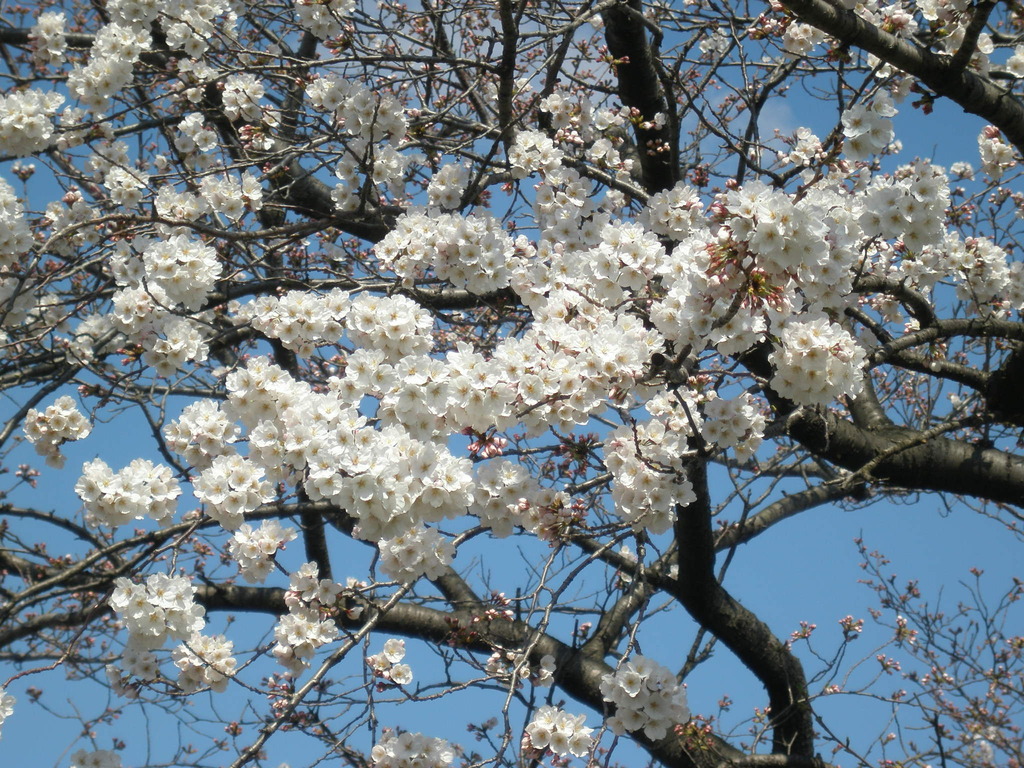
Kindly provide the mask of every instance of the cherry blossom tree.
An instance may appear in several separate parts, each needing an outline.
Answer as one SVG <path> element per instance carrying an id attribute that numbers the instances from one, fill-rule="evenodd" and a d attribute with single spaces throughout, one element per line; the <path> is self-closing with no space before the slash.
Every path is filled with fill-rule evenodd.
<path id="1" fill-rule="evenodd" d="M 717 2 L 282 0 L 47 0 L 5 7 L 0 32 L 0 378 L 6 398 L 0 444 L 8 481 L 0 514 L 0 724 L 39 729 L 49 716 L 77 718 L 83 731 L 61 766 L 341 764 L 362 767 L 658 764 L 683 768 L 854 765 L 1021 766 L 1024 663 L 1018 604 L 1023 585 L 974 582 L 953 611 L 896 578 L 864 532 L 863 558 L 883 645 L 856 663 L 847 652 L 866 625 L 850 614 L 831 643 L 811 626 L 772 626 L 749 607 L 727 571 L 777 528 L 804 526 L 825 505 L 858 512 L 892 498 L 974 510 L 1019 537 L 1024 503 L 1024 271 L 1018 162 L 1024 149 L 1024 14 L 1018 5 L 987 0 Z M 741 715 L 691 708 L 686 681 L 726 656 L 742 663 L 758 707 Z M 943 168 L 900 119 L 969 112 L 959 158 Z M 888 706 L 894 726 L 866 737 L 849 711 L 830 716 L 830 700 Z M 58 675 L 71 697 L 108 696 L 61 710 L 46 692 Z M 408 725 L 426 708 L 463 731 L 429 732 Z M 118 727 L 143 715 L 153 730 Z M 772 124 L 787 108 L 799 121 Z"/>

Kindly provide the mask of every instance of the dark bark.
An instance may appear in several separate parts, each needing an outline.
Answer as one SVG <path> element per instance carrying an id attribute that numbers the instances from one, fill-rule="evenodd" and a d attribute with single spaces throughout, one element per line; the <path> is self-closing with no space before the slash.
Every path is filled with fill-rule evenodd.
<path id="1" fill-rule="evenodd" d="M 634 131 L 642 171 L 643 185 L 647 192 L 652 193 L 672 188 L 679 179 L 678 160 L 675 141 L 668 120 L 668 106 L 655 63 L 655 53 L 648 38 L 647 23 L 643 17 L 641 0 L 624 0 L 603 13 L 606 39 L 610 55 L 621 63 L 613 64 L 618 80 L 619 97 L 624 105 L 638 110 L 643 121 L 652 121 L 657 113 L 664 114 L 666 123 L 660 128 L 646 128 L 636 125 Z"/>
<path id="2" fill-rule="evenodd" d="M 693 484 L 698 499 L 686 507 L 678 507 L 675 531 L 679 554 L 679 573 L 675 595 L 695 620 L 728 647 L 764 685 L 769 697 L 774 753 L 814 758 L 814 730 L 806 680 L 801 663 L 761 620 L 733 598 L 718 581 L 714 572 L 715 548 L 711 524 L 711 512 L 705 460 L 696 459 L 687 467 L 688 477 Z"/>
<path id="3" fill-rule="evenodd" d="M 937 94 L 949 98 L 968 112 L 980 116 L 1001 130 L 1006 139 L 1024 155 L 1024 105 L 1016 97 L 979 75 L 965 69 L 960 58 L 940 55 L 885 31 L 847 10 L 837 7 L 827 0 L 782 0 L 783 5 L 803 21 L 834 37 L 842 43 L 857 47 L 912 75 Z"/>

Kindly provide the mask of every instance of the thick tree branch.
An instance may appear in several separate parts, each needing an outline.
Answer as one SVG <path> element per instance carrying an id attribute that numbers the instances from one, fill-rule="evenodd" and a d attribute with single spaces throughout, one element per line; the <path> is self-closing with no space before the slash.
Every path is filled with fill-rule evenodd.
<path id="1" fill-rule="evenodd" d="M 885 31 L 847 10 L 838 7 L 828 0 L 782 0 L 783 5 L 802 20 L 846 44 L 852 45 L 915 77 L 937 94 L 951 99 L 967 112 L 980 116 L 1001 130 L 1005 137 L 1024 156 L 1024 105 L 1015 97 L 979 75 L 959 67 L 952 57 L 942 56 Z"/>
<path id="2" fill-rule="evenodd" d="M 814 730 L 806 680 L 800 662 L 762 621 L 733 598 L 718 581 L 714 570 L 715 548 L 711 525 L 711 514 L 706 461 L 697 458 L 688 465 L 688 476 L 697 494 L 697 500 L 684 507 L 677 507 L 675 530 L 679 551 L 679 574 L 675 595 L 697 622 L 725 644 L 765 686 L 769 697 L 773 730 L 773 752 L 811 758 L 814 754 Z"/>
<path id="3" fill-rule="evenodd" d="M 886 452 L 892 452 L 872 468 L 871 478 L 899 487 L 953 493 L 1018 506 L 1024 504 L 1021 490 L 1024 486 L 1024 458 L 1002 451 L 938 436 L 919 443 L 922 433 L 908 428 L 894 427 L 875 430 L 861 429 L 831 412 L 803 408 L 789 419 L 788 431 L 791 436 L 817 455 L 851 471 L 857 471 Z"/>
<path id="4" fill-rule="evenodd" d="M 643 185 L 649 194 L 672 188 L 678 180 L 678 169 L 674 160 L 674 138 L 667 119 L 668 107 L 655 64 L 654 53 L 648 39 L 647 22 L 643 15 L 641 0 L 623 0 L 602 13 L 605 25 L 605 37 L 619 83 L 619 97 L 624 105 L 638 110 L 641 119 L 635 124 L 635 134 L 643 175 Z M 660 112 L 663 116 L 661 127 L 653 127 L 653 121 Z"/>

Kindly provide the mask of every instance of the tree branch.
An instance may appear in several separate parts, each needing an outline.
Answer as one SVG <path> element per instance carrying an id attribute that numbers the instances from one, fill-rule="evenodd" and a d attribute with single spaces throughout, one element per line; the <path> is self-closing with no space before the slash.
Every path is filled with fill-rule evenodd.
<path id="1" fill-rule="evenodd" d="M 915 77 L 937 94 L 951 99 L 967 112 L 978 115 L 997 127 L 1020 154 L 1024 156 L 1024 105 L 1013 95 L 999 88 L 981 76 L 957 66 L 954 58 L 937 54 L 885 31 L 849 11 L 835 6 L 828 0 L 782 0 L 782 4 L 802 20 L 844 43 L 855 46 Z"/>

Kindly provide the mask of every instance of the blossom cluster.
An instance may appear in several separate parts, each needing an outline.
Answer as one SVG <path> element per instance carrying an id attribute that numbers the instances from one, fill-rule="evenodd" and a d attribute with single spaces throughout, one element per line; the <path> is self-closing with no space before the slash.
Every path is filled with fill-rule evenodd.
<path id="1" fill-rule="evenodd" d="M 226 689 L 229 678 L 233 675 L 237 663 L 232 654 L 233 643 L 223 635 L 208 636 L 195 632 L 188 640 L 177 647 L 172 654 L 175 666 L 179 669 L 177 684 L 186 693 L 192 693 L 206 686 L 217 692 L 222 692 Z"/>
<path id="2" fill-rule="evenodd" d="M 235 454 L 227 454 L 216 457 L 193 481 L 194 494 L 205 506 L 206 512 L 227 530 L 237 530 L 244 520 L 244 514 L 252 511 L 273 497 L 271 483 L 263 479 L 263 469 L 248 458 Z"/>
<path id="3" fill-rule="evenodd" d="M 651 195 L 639 218 L 639 222 L 646 228 L 657 235 L 681 241 L 693 231 L 702 225 L 704 204 L 697 190 L 685 184 L 677 184 L 673 189 L 661 191 Z"/>
<path id="4" fill-rule="evenodd" d="M 117 578 L 109 602 L 129 633 L 128 648 L 149 650 L 161 647 L 167 639 L 186 640 L 205 626 L 204 607 L 195 604 L 193 599 L 196 589 L 187 577 L 159 573 L 148 576 L 144 583 L 135 583 L 124 577 Z"/>
<path id="5" fill-rule="evenodd" d="M 428 331 L 433 327 L 433 320 L 428 311 L 412 300 L 404 296 L 381 297 L 369 294 L 362 294 L 353 300 L 346 318 L 346 327 L 351 341 L 357 346 L 384 351 L 387 362 L 396 362 L 402 357 L 428 353 L 433 343 Z"/>
<path id="6" fill-rule="evenodd" d="M 40 14 L 37 18 L 30 33 L 33 49 L 33 58 L 38 63 L 44 65 L 60 63 L 64 58 L 67 47 L 67 43 L 65 35 L 66 19 L 65 14 L 61 12 L 48 11 Z"/>
<path id="7" fill-rule="evenodd" d="M 622 663 L 616 671 L 603 676 L 600 687 L 603 698 L 616 706 L 615 714 L 607 720 L 608 725 L 617 735 L 642 730 L 647 738 L 658 740 L 663 738 L 672 726 L 686 721 L 689 717 L 684 688 L 679 685 L 674 674 L 668 669 L 645 656 L 635 655 L 631 661 Z"/>
<path id="8" fill-rule="evenodd" d="M 771 384 L 778 394 L 802 405 L 824 405 L 841 396 L 853 396 L 859 393 L 863 385 L 862 372 L 866 357 L 865 351 L 847 330 L 823 317 L 803 321 L 794 319 L 786 324 L 781 333 L 781 345 L 772 352 L 770 359 L 776 370 Z"/>
<path id="9" fill-rule="evenodd" d="M 749 393 L 743 393 L 735 398 L 723 398 L 713 394 L 703 405 L 703 423 L 701 429 L 701 435 L 707 442 L 722 449 L 733 448 L 737 459 L 743 461 L 752 457 L 756 452 L 762 441 L 766 419 L 757 407 L 755 400 Z"/>
<path id="10" fill-rule="evenodd" d="M 393 638 L 386 641 L 382 651 L 366 658 L 367 664 L 375 676 L 385 681 L 404 686 L 410 684 L 414 678 L 411 668 L 408 664 L 401 663 L 405 656 L 405 641 Z"/>
<path id="11" fill-rule="evenodd" d="M 4 688 L 0 686 L 0 731 L 4 723 L 13 713 L 16 700 L 14 696 L 6 692 Z"/>
<path id="12" fill-rule="evenodd" d="M 403 175 L 412 157 L 399 151 L 399 144 L 405 137 L 408 125 L 402 103 L 393 96 L 376 92 L 348 78 L 327 75 L 314 78 L 307 87 L 306 92 L 312 107 L 331 114 L 336 127 L 345 133 L 346 141 L 346 153 L 334 169 L 339 182 L 331 193 L 338 211 L 354 210 L 360 203 L 365 178 L 399 196 L 403 190 Z"/>
<path id="13" fill-rule="evenodd" d="M 53 119 L 64 98 L 60 93 L 29 89 L 0 96 L 0 152 L 18 157 L 25 157 L 45 149 L 50 142 L 54 132 Z"/>
<path id="14" fill-rule="evenodd" d="M 168 467 L 154 464 L 147 459 L 135 459 L 126 467 L 115 473 L 102 459 L 98 458 L 83 464 L 82 474 L 75 486 L 75 492 L 83 502 L 89 523 L 114 527 L 148 517 L 163 525 L 169 523 L 175 511 L 177 500 L 181 493 L 180 486 Z"/>
<path id="15" fill-rule="evenodd" d="M 388 734 L 370 750 L 373 768 L 447 768 L 454 761 L 455 753 L 446 740 L 427 736 L 420 733 L 403 732 L 397 735 Z"/>
<path id="16" fill-rule="evenodd" d="M 214 458 L 230 452 L 229 445 L 235 442 L 240 432 L 238 426 L 231 421 L 218 402 L 211 400 L 199 400 L 186 406 L 179 417 L 164 428 L 164 435 L 169 449 L 184 458 L 191 466 L 201 470 L 210 466 Z"/>
<path id="17" fill-rule="evenodd" d="M 241 175 L 240 180 L 232 175 L 220 174 L 204 176 L 200 182 L 200 194 L 210 210 L 223 215 L 236 223 L 248 211 L 259 211 L 263 206 L 263 191 L 259 181 L 254 174 L 248 172 Z"/>
<path id="18" fill-rule="evenodd" d="M 583 725 L 586 715 L 574 716 L 554 706 L 545 705 L 539 707 L 530 723 L 526 727 L 525 732 L 531 747 L 540 750 L 548 749 L 561 757 L 570 754 L 580 757 L 587 756 L 593 745 L 593 729 Z"/>
<path id="19" fill-rule="evenodd" d="M 0 267 L 9 267 L 32 246 L 32 235 L 27 223 L 24 218 L 24 208 L 13 188 L 4 180 L 0 177 Z"/>
<path id="20" fill-rule="evenodd" d="M 344 332 L 344 320 L 349 310 L 350 302 L 348 291 L 336 289 L 319 296 L 307 291 L 289 291 L 279 297 L 265 296 L 239 308 L 238 322 L 250 321 L 253 328 L 271 338 L 279 339 L 285 347 L 304 357 L 310 356 L 318 344 L 339 342 Z"/>
<path id="21" fill-rule="evenodd" d="M 87 64 L 75 66 L 68 75 L 68 89 L 83 107 L 92 112 L 102 112 L 108 108 L 111 98 L 131 83 L 134 73 L 134 67 L 143 52 L 150 48 L 152 40 L 147 26 L 112 22 L 102 27 L 94 38 Z"/>
<path id="22" fill-rule="evenodd" d="M 222 95 L 222 106 L 225 116 L 232 121 L 240 121 L 250 123 L 260 123 L 263 114 L 260 101 L 265 94 L 265 89 L 263 85 L 255 75 L 248 73 L 238 73 L 227 76 L 224 81 Z"/>
<path id="23" fill-rule="evenodd" d="M 638 531 L 646 529 L 654 533 L 663 533 L 671 526 L 676 506 L 689 504 L 696 498 L 692 484 L 685 474 L 681 458 L 686 450 L 685 437 L 689 429 L 684 414 L 665 398 L 648 404 L 648 412 L 654 411 L 658 415 L 649 421 L 630 426 L 622 426 L 613 431 L 605 442 L 605 463 L 613 478 L 612 494 L 616 514 Z M 654 410 L 661 403 L 662 411 Z"/>
<path id="24" fill-rule="evenodd" d="M 333 610 L 342 586 L 328 579 L 320 579 L 316 563 L 304 563 L 290 578 L 290 586 L 284 598 L 289 612 L 279 617 L 274 633 L 276 643 L 273 649 L 274 657 L 294 675 L 298 676 L 306 669 L 318 648 L 337 639 L 339 632 L 334 620 L 328 617 L 328 612 Z"/>
<path id="25" fill-rule="evenodd" d="M 988 125 L 980 132 L 978 138 L 978 144 L 981 166 L 982 170 L 993 180 L 999 180 L 1005 171 L 1017 165 L 1016 151 L 1002 136 L 999 130 L 993 126 Z"/>
<path id="26" fill-rule="evenodd" d="M 274 568 L 274 556 L 279 549 L 283 549 L 286 543 L 297 538 L 297 532 L 291 527 L 283 528 L 277 520 L 266 520 L 256 529 L 246 523 L 241 524 L 228 544 L 229 555 L 238 563 L 241 574 L 247 583 L 262 583 Z"/>
<path id="27" fill-rule="evenodd" d="M 854 105 L 843 112 L 842 119 L 845 140 L 842 148 L 847 157 L 854 160 L 865 160 L 876 154 L 884 152 L 894 140 L 894 133 L 891 119 L 897 112 L 890 96 L 885 92 L 880 92 L 869 103 L 862 102 Z"/>
<path id="28" fill-rule="evenodd" d="M 66 395 L 60 397 L 51 405 L 41 412 L 34 408 L 29 410 L 25 417 L 24 430 L 26 437 L 34 446 L 37 453 L 45 457 L 48 467 L 63 468 L 66 459 L 59 449 L 66 442 L 83 439 L 91 433 L 92 426 L 84 415 L 77 409 L 74 398 Z"/>
<path id="29" fill-rule="evenodd" d="M 455 557 L 455 546 L 436 529 L 417 525 L 393 538 L 379 540 L 380 562 L 382 570 L 390 577 L 404 583 L 412 582 L 424 575 L 429 579 L 440 578 Z"/>
<path id="30" fill-rule="evenodd" d="M 449 214 L 410 213 L 401 217 L 394 227 L 374 249 L 383 266 L 408 281 L 413 282 L 425 276 L 429 270 L 438 278 L 478 295 L 508 287 L 510 279 L 509 267 L 515 256 L 515 243 L 504 230 L 502 223 L 488 214 L 475 214 L 468 216 Z"/>
<path id="31" fill-rule="evenodd" d="M 510 678 L 515 670 L 520 678 L 525 679 L 530 678 L 533 684 L 538 687 L 549 687 L 553 685 L 556 666 L 555 657 L 549 654 L 543 656 L 537 665 L 531 666 L 523 654 L 515 651 L 507 651 L 497 650 L 485 661 L 485 670 L 489 677 L 501 680 L 506 680 Z"/>
<path id="32" fill-rule="evenodd" d="M 217 33 L 229 36 L 234 34 L 235 16 L 230 3 L 225 0 L 171 0 L 158 4 L 163 13 L 161 24 L 166 36 L 166 45 L 172 50 L 184 50 L 187 56 L 195 60 L 208 50 L 211 41 Z"/>
<path id="33" fill-rule="evenodd" d="M 296 0 L 295 4 L 296 18 L 301 27 L 307 30 L 320 40 L 326 40 L 340 35 L 343 31 L 342 20 L 353 12 L 355 5 L 355 0 L 328 0 L 328 2 L 318 2 L 314 0 Z"/>
<path id="34" fill-rule="evenodd" d="M 429 205 L 433 208 L 439 208 L 445 210 L 453 210 L 460 206 L 469 181 L 470 167 L 465 163 L 447 163 L 439 168 L 432 176 L 427 189 Z"/>
<path id="35" fill-rule="evenodd" d="M 555 145 L 551 138 L 541 132 L 527 130 L 518 132 L 508 153 L 508 158 L 513 176 L 517 178 L 523 178 L 540 171 L 551 171 L 559 168 L 564 155 Z"/>

